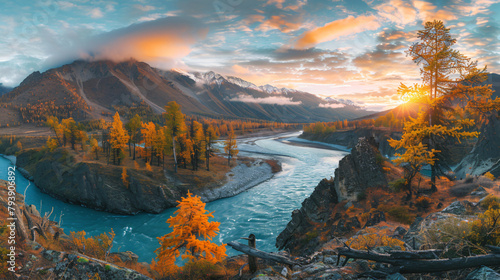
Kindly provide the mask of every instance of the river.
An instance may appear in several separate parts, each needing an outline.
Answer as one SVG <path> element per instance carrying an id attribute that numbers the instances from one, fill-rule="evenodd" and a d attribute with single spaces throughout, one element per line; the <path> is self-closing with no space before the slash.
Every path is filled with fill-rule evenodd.
<path id="1" fill-rule="evenodd" d="M 283 170 L 270 179 L 234 197 L 218 200 L 207 204 L 206 209 L 214 213 L 214 220 L 220 222 L 220 234 L 214 239 L 218 243 L 226 243 L 247 236 L 251 233 L 256 235 L 258 248 L 267 251 L 275 251 L 275 239 L 290 220 L 292 211 L 300 207 L 303 200 L 310 195 L 321 179 L 333 177 L 339 161 L 348 152 L 293 145 L 288 140 L 296 140 L 300 132 L 285 135 L 250 138 L 237 141 L 241 155 L 245 156 L 277 158 L 281 163 Z M 139 255 L 139 261 L 150 262 L 155 256 L 154 250 L 159 247 L 157 238 L 171 231 L 166 221 L 176 209 L 169 209 L 159 214 L 140 214 L 133 216 L 126 216 L 107 213 L 61 202 L 42 192 L 32 184 L 26 189 L 30 182 L 17 172 L 16 180 L 18 193 L 26 193 L 26 204 L 34 204 L 42 215 L 55 207 L 51 220 L 59 221 L 62 212 L 62 227 L 67 235 L 72 231 L 86 230 L 88 237 L 112 230 L 116 233 L 112 251 L 132 251 Z M 0 179 L 7 180 L 7 169 L 11 162 L 0 157 Z M 228 247 L 227 255 L 237 255 L 237 252 Z"/>

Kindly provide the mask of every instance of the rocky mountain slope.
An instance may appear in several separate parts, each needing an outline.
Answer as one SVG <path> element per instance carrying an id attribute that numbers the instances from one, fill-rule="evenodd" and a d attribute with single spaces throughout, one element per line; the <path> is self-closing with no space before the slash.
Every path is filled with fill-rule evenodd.
<path id="1" fill-rule="evenodd" d="M 16 108 L 42 106 L 50 108 L 39 113 L 51 113 L 55 110 L 62 110 L 59 106 L 71 106 L 69 111 L 76 119 L 99 118 L 103 113 L 108 114 L 114 111 L 114 106 L 132 106 L 140 104 L 148 105 L 155 113 L 164 112 L 164 106 L 170 101 L 175 101 L 181 105 L 184 113 L 216 117 L 249 118 L 283 122 L 304 122 L 327 121 L 356 118 L 369 113 L 356 106 L 322 99 L 312 94 L 285 88 L 277 88 L 270 85 L 258 86 L 236 77 L 224 76 L 213 72 L 199 73 L 190 73 L 178 70 L 165 71 L 153 68 L 146 63 L 130 60 L 125 62 L 97 61 L 93 62 L 79 61 L 49 70 L 43 73 L 35 72 L 26 78 L 19 86 L 0 98 L 0 102 L 8 103 Z"/>

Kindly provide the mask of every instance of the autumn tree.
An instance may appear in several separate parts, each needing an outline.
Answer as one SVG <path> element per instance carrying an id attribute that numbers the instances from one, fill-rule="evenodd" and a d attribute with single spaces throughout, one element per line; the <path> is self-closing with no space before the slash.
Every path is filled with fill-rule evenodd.
<path id="1" fill-rule="evenodd" d="M 84 153 L 87 149 L 87 143 L 89 140 L 88 134 L 84 131 L 83 130 L 79 130 L 78 133 L 78 139 L 80 142 L 82 151 L 84 151 Z"/>
<path id="2" fill-rule="evenodd" d="M 191 139 L 189 138 L 187 133 L 184 133 L 178 136 L 179 150 L 179 159 L 182 164 L 183 162 L 183 167 L 187 169 L 187 164 L 191 163 L 193 151 L 193 143 Z"/>
<path id="3" fill-rule="evenodd" d="M 215 155 L 215 149 L 214 145 L 216 140 L 218 139 L 218 133 L 214 126 L 210 125 L 209 125 L 206 130 L 205 135 L 205 146 L 206 144 L 205 151 L 206 167 L 208 172 L 210 169 L 210 158 Z"/>
<path id="4" fill-rule="evenodd" d="M 144 143 L 145 155 L 145 161 L 148 162 L 148 158 L 151 165 L 152 163 L 154 152 L 154 146 L 155 140 L 157 136 L 156 125 L 152 122 L 148 122 L 150 123 L 142 123 L 142 127 L 141 131 L 142 137 Z"/>
<path id="5" fill-rule="evenodd" d="M 176 140 L 177 136 L 181 134 L 185 129 L 185 115 L 181 111 L 181 106 L 174 101 L 170 101 L 166 107 L 165 106 L 166 113 L 164 114 L 167 126 L 169 127 L 171 134 L 172 144 L 172 148 L 174 160 L 174 172 L 177 173 L 177 168 L 176 145 Z"/>
<path id="6" fill-rule="evenodd" d="M 236 138 L 234 132 L 234 131 L 231 127 L 230 129 L 227 138 L 225 141 L 224 151 L 227 153 L 228 159 L 228 164 L 230 167 L 230 162 L 232 157 L 236 156 L 238 153 Z"/>
<path id="7" fill-rule="evenodd" d="M 168 152 L 171 147 L 171 143 L 169 140 L 169 130 L 165 127 L 157 127 L 156 137 L 155 138 L 153 143 L 154 147 L 154 150 L 157 157 L 157 163 L 158 167 L 160 165 L 160 161 L 164 162 L 164 158 L 166 153 Z"/>
<path id="8" fill-rule="evenodd" d="M 486 80 L 486 68 L 481 70 L 477 68 L 477 62 L 471 60 L 452 48 L 456 41 L 450 34 L 450 30 L 444 26 L 443 22 L 437 20 L 425 23 L 425 28 L 417 33 L 418 41 L 410 47 L 407 53 L 420 68 L 423 85 L 416 85 L 412 88 L 404 85 L 400 85 L 399 92 L 409 94 L 420 91 L 427 94 L 426 118 L 419 117 L 420 123 L 425 121 L 429 129 L 416 132 L 412 132 L 412 134 L 418 133 L 421 140 L 427 143 L 428 149 L 440 150 L 440 153 L 435 153 L 435 164 L 431 165 L 431 190 L 436 191 L 435 181 L 438 174 L 445 174 L 441 167 L 446 161 L 446 155 L 442 154 L 452 142 L 472 135 L 465 133 L 460 136 L 454 126 L 458 125 L 461 129 L 466 129 L 475 123 L 471 120 L 456 114 L 456 102 L 462 99 L 482 100 L 483 104 L 491 104 L 491 100 L 488 100 L 491 95 L 491 87 L 479 85 Z"/>
<path id="9" fill-rule="evenodd" d="M 191 136 L 193 149 L 192 156 L 192 162 L 193 170 L 198 170 L 198 168 L 200 160 L 204 159 L 205 157 L 205 137 L 202 124 L 196 121 L 192 121 L 192 129 Z"/>
<path id="10" fill-rule="evenodd" d="M 113 117 L 113 122 L 109 132 L 111 148 L 113 152 L 113 164 L 115 164 L 115 159 L 117 159 L 118 166 L 119 165 L 124 154 L 123 150 L 124 150 L 129 140 L 129 136 L 127 132 L 124 128 L 118 112 L 117 111 Z"/>
<path id="11" fill-rule="evenodd" d="M 99 160 L 99 152 L 103 150 L 102 149 L 99 145 L 97 139 L 96 139 L 92 137 L 90 141 L 91 152 L 95 154 L 96 158 L 96 160 Z"/>
<path id="12" fill-rule="evenodd" d="M 205 208 L 205 205 L 198 196 L 194 196 L 188 191 L 187 197 L 183 197 L 178 206 L 179 209 L 174 212 L 175 216 L 169 218 L 166 223 L 174 230 L 170 233 L 158 238 L 161 246 L 154 252 L 158 255 L 152 263 L 152 268 L 163 276 L 171 275 L 177 271 L 179 267 L 175 263 L 178 257 L 192 261 L 205 260 L 214 264 L 222 260 L 226 257 L 226 249 L 225 244 L 219 245 L 212 242 L 213 238 L 218 234 L 220 222 L 209 221 L 209 218 L 213 218 L 213 212 L 209 213 Z"/>
<path id="13" fill-rule="evenodd" d="M 140 138 L 140 129 L 142 125 L 141 119 L 139 115 L 136 114 L 136 115 L 127 122 L 126 127 L 130 136 L 130 142 L 133 145 L 132 160 L 135 160 L 136 145 L 138 142 Z M 130 146 L 129 147 L 129 156 L 131 152 Z"/>
<path id="14" fill-rule="evenodd" d="M 57 139 L 53 138 L 52 139 L 49 135 L 47 142 L 46 141 L 46 146 L 49 150 L 51 152 L 56 148 L 58 147 L 58 143 Z"/>

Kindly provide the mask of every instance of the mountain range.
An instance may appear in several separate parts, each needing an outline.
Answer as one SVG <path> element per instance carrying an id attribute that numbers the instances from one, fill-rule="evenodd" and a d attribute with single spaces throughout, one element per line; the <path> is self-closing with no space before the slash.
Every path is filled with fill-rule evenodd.
<path id="1" fill-rule="evenodd" d="M 44 104 L 51 108 L 64 108 L 73 113 L 80 119 L 97 118 L 104 114 L 112 114 L 117 106 L 135 106 L 139 104 L 146 104 L 156 113 L 164 113 L 164 107 L 170 101 L 175 101 L 181 105 L 184 114 L 223 118 L 247 118 L 283 122 L 303 122 L 332 121 L 357 118 L 371 113 L 349 101 L 332 99 L 326 100 L 309 93 L 286 88 L 278 88 L 271 85 L 258 86 L 237 77 L 225 76 L 212 72 L 190 72 L 174 69 L 166 71 L 154 68 L 145 63 L 133 60 L 117 63 L 110 61 L 99 61 L 89 62 L 80 60 L 60 67 L 48 70 L 43 73 L 35 72 L 28 76 L 20 85 L 1 97 L 0 102 L 8 103 L 15 108 L 32 108 L 27 111 L 32 111 Z"/>

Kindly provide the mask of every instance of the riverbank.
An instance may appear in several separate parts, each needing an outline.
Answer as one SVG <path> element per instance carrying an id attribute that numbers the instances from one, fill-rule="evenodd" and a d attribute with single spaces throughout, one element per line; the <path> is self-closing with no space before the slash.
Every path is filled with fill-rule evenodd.
<path id="1" fill-rule="evenodd" d="M 60 148 L 51 153 L 33 150 L 20 153 L 16 161 L 16 165 L 26 179 L 33 181 L 40 190 L 61 201 L 111 213 L 133 215 L 143 212 L 158 213 L 177 206 L 177 201 L 189 191 L 201 197 L 204 202 L 209 202 L 233 196 L 245 191 L 271 178 L 278 171 L 272 166 L 280 166 L 278 162 L 267 163 L 269 160 L 246 158 L 236 161 L 236 166 L 227 169 L 221 178 L 218 174 L 222 170 L 212 171 L 213 180 L 200 180 L 197 171 L 179 169 L 180 174 L 170 174 L 160 167 L 150 170 L 126 169 L 120 166 L 108 165 L 103 166 L 97 162 L 80 162 L 66 149 Z M 127 180 L 123 180 L 123 170 L 127 171 Z M 207 177 L 211 173 L 203 169 L 200 173 L 208 173 Z M 218 161 L 225 161 L 221 157 Z"/>

